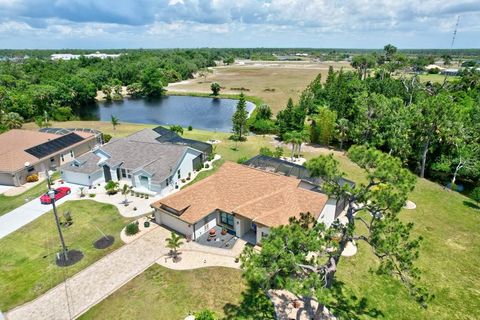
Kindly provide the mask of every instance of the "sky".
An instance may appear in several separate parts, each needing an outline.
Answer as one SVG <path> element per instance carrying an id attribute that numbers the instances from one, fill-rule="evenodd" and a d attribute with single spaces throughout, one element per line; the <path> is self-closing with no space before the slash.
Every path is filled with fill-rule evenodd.
<path id="1" fill-rule="evenodd" d="M 381 48 L 389 42 L 400 48 L 450 48 L 457 18 L 460 17 L 454 48 L 480 48 L 480 0 L 318 0 L 85 0 L 0 0 L 0 48 L 25 49 L 53 49 L 70 48 L 91 49 L 114 48 L 186 48 L 209 47 L 293 47 L 326 48 Z"/>

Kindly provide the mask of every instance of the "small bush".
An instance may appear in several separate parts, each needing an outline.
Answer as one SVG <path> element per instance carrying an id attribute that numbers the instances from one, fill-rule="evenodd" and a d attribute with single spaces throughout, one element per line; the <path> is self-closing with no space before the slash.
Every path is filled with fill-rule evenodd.
<path id="1" fill-rule="evenodd" d="M 91 198 L 93 198 L 97 195 L 94 193 L 90 193 L 89 196 Z"/>
<path id="2" fill-rule="evenodd" d="M 127 235 L 134 235 L 139 232 L 139 228 L 137 223 L 133 222 L 133 223 L 128 224 L 125 231 Z M 135 208 L 134 209 L 135 211 Z"/>
<path id="3" fill-rule="evenodd" d="M 28 182 L 35 182 L 39 180 L 39 178 L 37 174 L 32 174 L 28 176 L 27 175 L 26 180 Z"/>
<path id="4" fill-rule="evenodd" d="M 213 311 L 206 309 L 204 309 L 195 313 L 195 319 L 198 320 L 214 320 L 218 319 L 216 315 Z"/>
<path id="5" fill-rule="evenodd" d="M 242 164 L 246 162 L 249 158 L 247 157 L 242 157 L 238 159 L 237 162 L 238 164 Z"/>
<path id="6" fill-rule="evenodd" d="M 204 168 L 208 169 L 210 166 L 207 162 L 204 166 Z"/>
<path id="7" fill-rule="evenodd" d="M 187 182 L 186 181 L 185 178 L 182 178 L 181 181 L 183 183 Z"/>
<path id="8" fill-rule="evenodd" d="M 112 138 L 112 136 L 108 134 L 103 133 L 102 135 L 103 137 L 103 143 L 108 143 Z"/>
<path id="9" fill-rule="evenodd" d="M 193 128 L 190 124 L 187 129 L 188 131 L 192 131 L 193 129 Z"/>

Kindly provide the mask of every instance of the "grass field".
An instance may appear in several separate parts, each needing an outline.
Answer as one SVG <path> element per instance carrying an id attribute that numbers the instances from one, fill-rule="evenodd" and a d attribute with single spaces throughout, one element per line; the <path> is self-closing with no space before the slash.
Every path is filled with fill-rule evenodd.
<path id="1" fill-rule="evenodd" d="M 422 280 L 435 297 L 426 310 L 422 309 L 408 297 L 406 290 L 395 280 L 374 275 L 369 269 L 376 267 L 376 262 L 368 247 L 361 243 L 359 245 L 359 253 L 354 257 L 342 259 L 339 266 L 339 280 L 345 283 L 347 292 L 360 298 L 366 298 L 371 307 L 380 310 L 384 319 L 480 319 L 480 278 L 478 278 L 478 267 L 480 263 L 480 210 L 472 207 L 469 199 L 458 193 L 447 191 L 437 184 L 420 178 L 416 187 L 409 198 L 417 204 L 417 210 L 403 211 L 402 220 L 415 222 L 414 235 L 422 235 L 423 239 L 418 265 L 422 272 Z M 226 140 L 228 134 L 194 130 L 190 132 L 185 131 L 185 137 L 207 140 L 212 138 L 222 140 L 215 150 L 227 160 L 235 161 L 240 157 L 256 155 L 260 146 L 271 146 L 271 137 L 252 136 L 246 142 L 238 144 L 238 151 L 232 150 L 233 143 Z M 339 151 L 334 153 L 347 177 L 358 182 L 364 179 L 361 170 Z M 103 123 L 74 123 L 61 123 L 62 126 L 90 126 L 111 133 L 111 125 Z M 128 130 L 135 131 L 147 126 L 123 124 L 116 129 L 116 135 L 126 135 Z M 325 149 L 317 149 L 317 152 L 305 153 L 306 158 L 331 152 Z"/>
<path id="2" fill-rule="evenodd" d="M 330 65 L 337 69 L 341 67 L 350 68 L 349 64 L 345 63 L 333 63 L 286 62 L 276 61 L 274 62 L 254 62 L 243 65 L 235 65 L 213 68 L 213 73 L 209 74 L 206 79 L 202 78 L 198 78 L 178 83 L 170 84 L 167 89 L 172 92 L 196 92 L 211 93 L 210 86 L 212 82 L 218 82 L 223 88 L 220 93 L 236 94 L 240 93 L 239 88 L 243 88 L 248 89 L 245 94 L 258 97 L 263 101 L 271 106 L 275 114 L 286 106 L 287 101 L 290 97 L 296 102 L 300 94 L 305 88 L 318 74 L 322 74 L 322 79 L 325 79 Z"/>
<path id="3" fill-rule="evenodd" d="M 64 268 L 57 267 L 54 261 L 55 253 L 59 250 L 60 246 L 53 214 L 49 212 L 13 233 L 0 240 L 0 310 L 8 310 L 23 303 L 31 300 L 63 281 L 64 277 L 69 277 L 81 270 L 122 245 L 118 235 L 128 220 L 122 218 L 114 206 L 89 200 L 69 201 L 59 206 L 59 214 L 65 211 L 70 211 L 74 222 L 69 228 L 63 228 L 66 244 L 72 249 L 82 250 L 84 258 L 75 265 Z M 102 235 L 97 228 L 106 234 L 115 236 L 115 244 L 109 248 L 100 250 L 93 248 L 93 242 L 99 239 Z"/>
<path id="4" fill-rule="evenodd" d="M 6 196 L 0 193 L 0 216 L 1 216 L 22 205 L 25 204 L 25 199 L 32 200 L 39 197 L 47 191 L 47 181 L 40 183 L 26 191 L 21 194 L 14 196 Z M 52 175 L 53 180 L 57 179 L 61 176 L 57 172 Z"/>
<path id="5" fill-rule="evenodd" d="M 223 307 L 228 304 L 239 304 L 241 297 L 241 293 L 246 287 L 241 277 L 241 271 L 227 268 L 206 268 L 187 271 L 174 271 L 155 264 L 125 285 L 105 300 L 88 311 L 79 319 L 160 319 L 183 320 L 189 312 L 195 312 L 207 307 L 223 317 L 224 313 Z"/>

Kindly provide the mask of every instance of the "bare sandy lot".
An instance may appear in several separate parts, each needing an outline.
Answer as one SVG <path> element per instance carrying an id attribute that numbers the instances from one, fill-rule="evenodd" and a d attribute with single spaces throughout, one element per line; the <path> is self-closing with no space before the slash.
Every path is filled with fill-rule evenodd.
<path id="1" fill-rule="evenodd" d="M 318 74 L 322 74 L 322 79 L 325 80 L 330 64 L 335 69 L 346 68 L 350 68 L 349 64 L 345 62 L 325 62 L 321 63 L 308 61 L 297 61 L 293 62 L 279 61 L 236 61 L 235 65 L 227 66 L 221 66 L 212 68 L 212 73 L 207 74 L 206 78 L 197 76 L 195 79 L 169 84 L 167 90 L 171 92 L 190 92 L 211 93 L 210 86 L 212 82 L 218 82 L 222 88 L 221 93 L 232 94 L 238 94 L 243 90 L 245 94 L 255 96 L 260 98 L 266 103 L 270 105 L 275 113 L 284 108 L 290 96 L 296 102 L 300 94 L 305 88 Z"/>

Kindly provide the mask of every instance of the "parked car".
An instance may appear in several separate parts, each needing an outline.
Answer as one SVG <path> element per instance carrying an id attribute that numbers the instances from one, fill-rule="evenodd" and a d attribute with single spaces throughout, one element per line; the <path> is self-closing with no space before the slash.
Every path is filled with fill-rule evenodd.
<path id="1" fill-rule="evenodd" d="M 60 187 L 54 190 L 55 195 L 54 196 L 55 201 L 57 201 L 67 195 L 71 193 L 71 189 L 68 187 Z M 48 193 L 46 193 L 40 197 L 40 200 L 42 204 L 49 204 L 52 202 Z"/>

